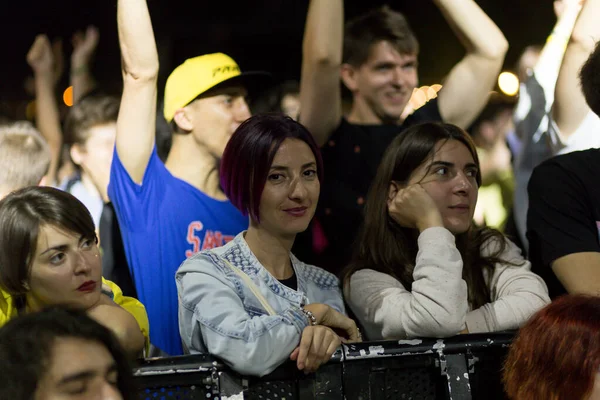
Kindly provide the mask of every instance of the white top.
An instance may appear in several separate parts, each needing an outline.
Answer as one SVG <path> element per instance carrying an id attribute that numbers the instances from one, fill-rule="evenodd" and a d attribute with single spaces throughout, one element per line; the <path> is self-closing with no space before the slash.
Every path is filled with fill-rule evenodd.
<path id="1" fill-rule="evenodd" d="M 554 120 L 550 121 L 548 132 L 549 133 L 550 145 L 553 155 L 558 155 L 570 153 L 576 151 L 586 150 L 592 148 L 600 148 L 600 119 L 595 113 L 590 110 L 575 132 L 567 138 L 564 138 Z"/>
<path id="2" fill-rule="evenodd" d="M 501 264 L 496 264 L 491 279 L 484 269 L 484 277 L 490 289 L 491 303 L 472 311 L 467 299 L 467 284 L 462 278 L 463 259 L 455 245 L 455 237 L 445 228 L 435 227 L 424 230 L 418 238 L 418 253 L 413 274 L 414 280 L 411 291 L 406 290 L 401 283 L 390 275 L 369 269 L 359 270 L 352 275 L 349 287 L 345 288 L 346 300 L 365 330 L 369 340 L 398 339 L 417 337 L 445 337 L 457 334 L 466 327 L 470 333 L 498 331 L 517 328 L 529 319 L 531 315 L 550 302 L 547 288 L 543 280 L 531 271 L 531 263 L 523 259 L 517 246 L 507 240 L 506 250 L 501 254 L 500 259 L 523 264 L 517 267 Z M 481 250 L 485 256 L 495 250 L 491 243 Z"/>

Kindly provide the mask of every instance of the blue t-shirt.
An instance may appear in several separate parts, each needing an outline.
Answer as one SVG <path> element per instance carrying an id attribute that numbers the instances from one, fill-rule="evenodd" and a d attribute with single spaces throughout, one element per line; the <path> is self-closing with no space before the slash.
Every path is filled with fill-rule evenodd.
<path id="1" fill-rule="evenodd" d="M 178 326 L 178 300 L 175 279 L 176 270 L 186 258 L 199 251 L 224 245 L 248 227 L 249 220 L 228 201 L 215 200 L 189 184 L 173 176 L 161 161 L 154 148 L 144 175 L 142 185 L 138 185 L 132 180 L 122 164 L 115 149 L 112 165 L 108 194 L 114 206 L 121 229 L 127 259 L 140 301 L 145 305 L 150 323 L 150 337 L 152 344 L 171 355 L 179 355 L 183 353 Z"/>

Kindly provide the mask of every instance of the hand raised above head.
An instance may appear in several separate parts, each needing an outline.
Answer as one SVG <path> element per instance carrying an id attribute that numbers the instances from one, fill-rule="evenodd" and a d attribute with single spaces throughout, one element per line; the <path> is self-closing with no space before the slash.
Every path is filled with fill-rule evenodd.
<path id="1" fill-rule="evenodd" d="M 99 41 L 99 32 L 97 28 L 93 26 L 88 26 L 85 32 L 77 31 L 72 38 L 73 52 L 71 58 L 73 65 L 78 66 L 85 65 L 89 63 L 95 52 Z"/>
<path id="2" fill-rule="evenodd" d="M 53 73 L 54 63 L 54 57 L 52 47 L 48 38 L 44 33 L 36 37 L 34 42 L 27 54 L 26 59 L 31 68 L 37 73 Z"/>
<path id="3" fill-rule="evenodd" d="M 433 199 L 419 183 L 402 188 L 397 183 L 391 182 L 390 187 L 387 205 L 389 214 L 399 225 L 409 228 L 415 228 L 421 231 L 430 227 L 437 226 L 443 226 L 442 218 L 438 208 Z"/>

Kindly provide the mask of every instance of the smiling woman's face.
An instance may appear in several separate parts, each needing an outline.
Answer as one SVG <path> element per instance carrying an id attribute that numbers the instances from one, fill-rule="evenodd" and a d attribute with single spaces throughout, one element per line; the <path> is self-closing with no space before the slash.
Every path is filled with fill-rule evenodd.
<path id="1" fill-rule="evenodd" d="M 320 184 L 317 172 L 317 166 L 315 157 L 311 149 L 304 141 L 297 139 L 285 139 L 275 155 L 261 196 L 259 210 L 260 226 L 277 235 L 287 236 L 296 234 L 306 230 L 315 212 L 320 192 Z"/>
<path id="2" fill-rule="evenodd" d="M 72 233 L 68 233 L 51 225 L 42 225 L 39 230 L 35 255 L 33 257 L 28 283 L 29 289 L 27 293 L 27 305 L 30 310 L 34 311 L 53 304 L 65 304 L 88 310 L 99 301 L 101 295 L 102 277 L 102 268 L 100 254 L 95 239 L 84 238 Z"/>
<path id="3" fill-rule="evenodd" d="M 444 140 L 436 144 L 433 157 L 426 160 L 411 176 L 408 185 L 420 183 L 427 193 L 432 197 L 438 208 L 443 219 L 444 227 L 454 234 L 464 233 L 470 228 L 478 195 L 478 185 L 476 180 L 478 168 L 468 148 L 462 143 L 456 140 Z"/>

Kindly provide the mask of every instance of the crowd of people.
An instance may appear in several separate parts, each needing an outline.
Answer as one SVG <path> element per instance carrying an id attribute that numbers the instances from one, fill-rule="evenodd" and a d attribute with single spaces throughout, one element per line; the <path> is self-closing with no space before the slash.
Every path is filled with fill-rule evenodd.
<path id="1" fill-rule="evenodd" d="M 555 0 L 556 24 L 543 48 L 527 47 L 517 67 L 522 82 L 517 102 L 493 93 L 509 44 L 498 27 L 473 0 L 433 0 L 465 48 L 465 57 L 448 72 L 438 96 L 414 111 L 409 104 L 418 81 L 419 43 L 403 14 L 384 6 L 345 22 L 343 0 L 310 0 L 304 30 L 301 81 L 273 88 L 269 73 L 244 71 L 225 53 L 204 54 L 188 59 L 169 73 L 162 100 L 158 98 L 159 57 L 146 0 L 118 0 L 116 19 L 122 60 L 122 98 L 104 95 L 91 74 L 91 63 L 100 37 L 95 27 L 75 36 L 70 70 L 74 105 L 62 116 L 54 89 L 61 50 L 44 35 L 36 37 L 26 58 L 34 73 L 35 123 L 3 120 L 0 126 L 0 327 L 0 384 L 0 397 L 24 399 L 39 393 L 101 392 L 109 399 L 128 398 L 130 389 L 129 360 L 137 357 L 211 353 L 242 374 L 263 376 L 290 359 L 305 373 L 315 372 L 341 344 L 365 340 L 407 339 L 520 329 L 503 373 L 507 392 L 512 399 L 562 398 L 592 399 L 600 395 L 600 299 L 600 195 L 594 178 L 600 169 L 600 27 L 593 18 L 600 14 L 600 0 Z M 15 364 L 27 366 L 27 383 L 5 372 Z M 158 132 L 169 129 L 169 145 L 165 148 Z M 571 378 L 563 379 L 562 359 L 567 360 Z M 568 353 L 565 347 L 570 339 L 578 343 L 577 351 Z M 248 94 L 263 100 L 249 105 Z M 343 99 L 342 83 L 352 97 Z"/>

